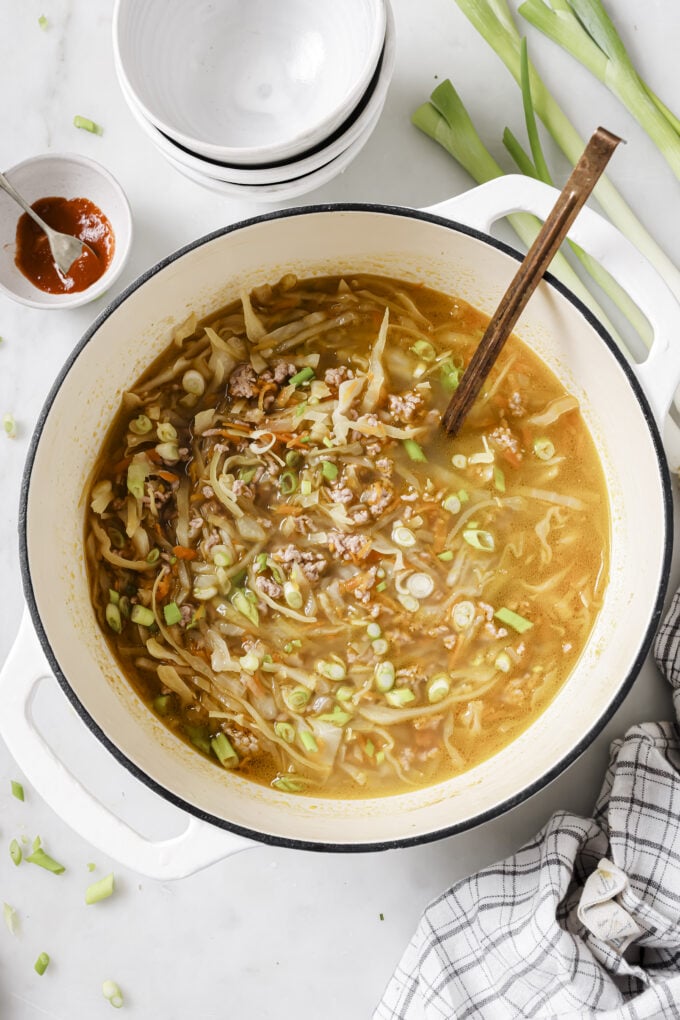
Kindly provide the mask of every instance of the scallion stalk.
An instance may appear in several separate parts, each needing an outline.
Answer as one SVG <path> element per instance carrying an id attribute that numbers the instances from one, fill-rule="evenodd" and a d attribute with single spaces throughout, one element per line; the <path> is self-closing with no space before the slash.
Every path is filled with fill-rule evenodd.
<path id="1" fill-rule="evenodd" d="M 114 891 L 114 873 L 109 873 L 108 875 L 87 887 L 85 895 L 85 901 L 87 905 L 95 904 L 111 896 Z"/>
<path id="2" fill-rule="evenodd" d="M 49 855 L 39 846 L 31 852 L 31 854 L 25 857 L 26 862 L 34 864 L 54 874 L 58 875 L 65 872 L 66 868 Z"/>
<path id="3" fill-rule="evenodd" d="M 85 130 L 96 135 L 103 135 L 103 128 L 98 124 L 89 118 L 78 115 L 74 117 L 73 123 L 76 128 Z"/>
<path id="4" fill-rule="evenodd" d="M 13 796 L 17 799 L 23 802 L 25 799 L 24 789 L 22 784 L 17 781 L 11 780 L 11 791 Z"/>
<path id="5" fill-rule="evenodd" d="M 43 976 L 50 962 L 50 956 L 45 952 L 41 952 L 38 957 L 34 965 L 34 969 L 37 974 Z"/>

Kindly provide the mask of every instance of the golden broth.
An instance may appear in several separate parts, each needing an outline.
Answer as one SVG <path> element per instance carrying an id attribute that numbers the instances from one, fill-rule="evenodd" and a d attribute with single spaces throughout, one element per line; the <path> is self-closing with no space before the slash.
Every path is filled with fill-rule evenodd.
<path id="1" fill-rule="evenodd" d="M 486 318 L 466 303 L 420 286 L 374 276 L 294 280 L 260 288 L 200 325 L 190 321 L 125 399 L 99 457 L 86 536 L 94 607 L 124 673 L 162 721 L 221 766 L 289 792 L 335 797 L 384 795 L 440 781 L 492 755 L 524 730 L 552 699 L 583 651 L 603 597 L 608 572 L 609 516 L 604 475 L 576 401 L 519 338 L 511 337 L 457 439 L 446 438 L 439 424 L 443 410 L 486 325 Z"/>

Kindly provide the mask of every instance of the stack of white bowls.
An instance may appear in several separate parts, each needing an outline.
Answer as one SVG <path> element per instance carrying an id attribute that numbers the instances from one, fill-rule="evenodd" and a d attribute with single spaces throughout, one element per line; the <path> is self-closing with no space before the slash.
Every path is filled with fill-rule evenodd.
<path id="1" fill-rule="evenodd" d="M 372 133 L 384 105 L 395 62 L 395 29 L 388 0 L 225 0 L 116 0 L 113 25 L 115 67 L 123 94 L 137 122 L 172 166 L 191 180 L 221 194 L 267 202 L 294 198 L 321 186 L 349 165 Z"/>

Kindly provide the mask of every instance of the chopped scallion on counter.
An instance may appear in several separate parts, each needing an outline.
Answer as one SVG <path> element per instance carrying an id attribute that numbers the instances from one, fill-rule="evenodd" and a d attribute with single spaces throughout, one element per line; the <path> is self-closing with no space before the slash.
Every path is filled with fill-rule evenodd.
<path id="1" fill-rule="evenodd" d="M 34 864 L 54 874 L 58 875 L 65 872 L 65 867 L 55 860 L 49 855 L 39 846 L 30 854 L 25 857 L 26 862 Z"/>
<path id="2" fill-rule="evenodd" d="M 25 799 L 24 789 L 21 783 L 17 781 L 11 780 L 11 791 L 13 796 L 17 799 L 23 802 Z"/>
<path id="3" fill-rule="evenodd" d="M 50 962 L 50 958 L 48 954 L 44 952 L 41 952 L 38 957 L 34 965 L 34 969 L 37 974 L 43 976 Z"/>
<path id="4" fill-rule="evenodd" d="M 505 607 L 502 607 L 494 613 L 496 619 L 509 626 L 521 634 L 525 632 L 533 627 L 533 623 L 515 612 Z"/>
<path id="5" fill-rule="evenodd" d="M 122 1007 L 124 1001 L 122 992 L 118 984 L 111 980 L 103 981 L 102 990 L 104 998 L 107 999 L 114 1008 L 118 1008 Z"/>
<path id="6" fill-rule="evenodd" d="M 91 119 L 79 115 L 75 115 L 73 123 L 76 128 L 84 130 L 97 135 L 103 135 L 103 128 Z"/>
<path id="7" fill-rule="evenodd" d="M 10 856 L 14 864 L 18 866 L 21 862 L 22 858 L 22 851 L 20 846 L 16 839 L 13 839 L 10 843 L 9 850 Z"/>
<path id="8" fill-rule="evenodd" d="M 3 903 L 3 914 L 6 925 L 10 934 L 15 935 L 17 930 L 17 912 L 13 907 L 6 903 Z"/>
<path id="9" fill-rule="evenodd" d="M 47 29 L 49 24 L 47 17 L 43 14 L 38 17 L 38 25 L 43 31 Z"/>
<path id="10" fill-rule="evenodd" d="M 114 891 L 114 874 L 110 873 L 103 878 L 87 887 L 85 897 L 85 901 L 87 905 L 95 904 L 111 896 Z"/>
<path id="11" fill-rule="evenodd" d="M 3 428 L 5 433 L 8 438 L 12 439 L 16 438 L 17 432 L 17 428 L 15 420 L 11 413 L 4 413 L 2 420 Z"/>
<path id="12" fill-rule="evenodd" d="M 404 448 L 409 458 L 415 462 L 427 462 L 427 457 L 419 444 L 414 439 L 404 439 L 403 444 Z"/>

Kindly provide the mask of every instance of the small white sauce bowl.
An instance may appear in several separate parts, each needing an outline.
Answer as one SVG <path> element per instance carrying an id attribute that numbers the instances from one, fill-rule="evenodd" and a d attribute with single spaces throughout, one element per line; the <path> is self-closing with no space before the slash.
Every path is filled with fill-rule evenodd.
<path id="1" fill-rule="evenodd" d="M 120 274 L 129 254 L 132 237 L 132 217 L 127 199 L 120 185 L 106 169 L 91 159 L 75 154 L 46 154 L 25 160 L 4 173 L 30 205 L 43 197 L 87 198 L 97 206 L 110 222 L 115 242 L 113 258 L 103 275 L 89 287 L 82 291 L 60 294 L 54 294 L 39 290 L 15 265 L 17 222 L 23 214 L 20 208 L 7 194 L 0 190 L 0 290 L 14 300 L 27 306 L 44 309 L 73 308 L 90 302 L 105 292 Z"/>
<path id="2" fill-rule="evenodd" d="M 198 155 L 230 164 L 248 165 L 287 160 L 323 142 L 347 119 L 370 83 L 383 47 L 386 21 L 385 0 L 247 0 L 116 0 L 113 21 L 114 54 L 119 73 L 148 120 L 166 135 Z"/>

